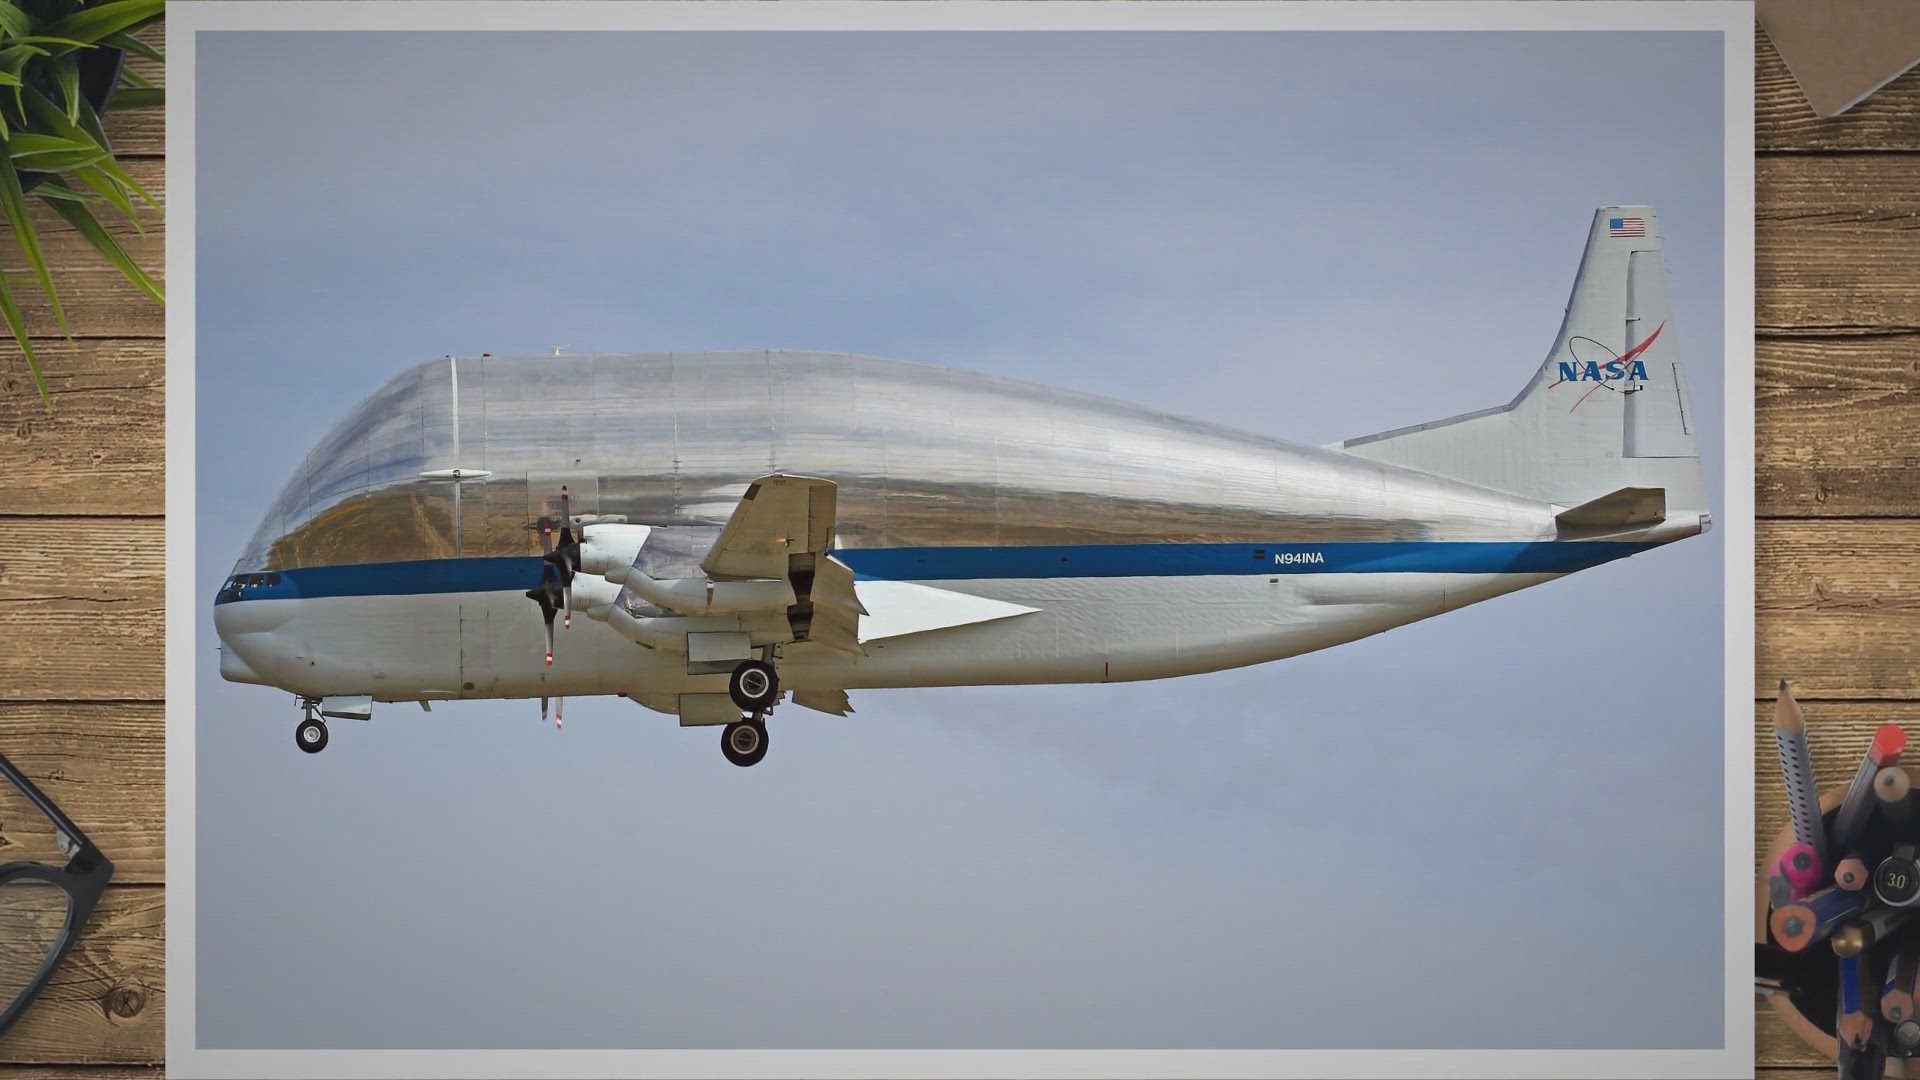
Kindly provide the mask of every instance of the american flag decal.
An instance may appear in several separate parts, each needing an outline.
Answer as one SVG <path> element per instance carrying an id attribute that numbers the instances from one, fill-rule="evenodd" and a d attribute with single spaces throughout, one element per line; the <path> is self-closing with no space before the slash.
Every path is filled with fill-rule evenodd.
<path id="1" fill-rule="evenodd" d="M 1620 217 L 1609 219 L 1609 236 L 1617 238 L 1645 237 L 1645 219 L 1638 217 Z"/>

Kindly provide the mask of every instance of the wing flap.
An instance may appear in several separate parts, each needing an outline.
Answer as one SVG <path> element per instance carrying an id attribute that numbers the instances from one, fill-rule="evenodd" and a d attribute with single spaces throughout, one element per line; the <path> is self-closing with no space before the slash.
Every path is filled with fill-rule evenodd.
<path id="1" fill-rule="evenodd" d="M 850 715 L 855 711 L 845 690 L 811 690 L 807 691 L 795 691 L 792 696 L 794 703 L 803 707 L 832 715 L 843 716 Z"/>

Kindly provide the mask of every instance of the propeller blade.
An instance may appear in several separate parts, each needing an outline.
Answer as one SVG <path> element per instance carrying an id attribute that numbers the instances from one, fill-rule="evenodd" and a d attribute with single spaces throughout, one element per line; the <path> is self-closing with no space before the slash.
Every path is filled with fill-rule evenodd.
<path id="1" fill-rule="evenodd" d="M 563 716 L 565 699 L 563 695 L 556 698 L 554 714 L 554 718 L 556 730 L 561 730 L 563 725 Z"/>
<path id="2" fill-rule="evenodd" d="M 548 718 L 549 712 L 549 703 L 550 699 L 546 696 L 540 697 L 541 709 L 541 718 L 543 722 Z"/>
<path id="3" fill-rule="evenodd" d="M 557 601 L 558 585 L 549 569 L 543 566 L 541 582 L 523 595 L 534 601 L 541 607 L 547 644 L 545 658 L 546 665 L 551 666 L 553 661 L 553 623 L 557 609 Z"/>
<path id="4" fill-rule="evenodd" d="M 562 485 L 560 498 L 561 504 L 561 529 L 559 542 L 562 547 L 570 546 L 575 542 L 572 527 L 572 517 L 570 509 L 570 496 L 566 485 Z"/>

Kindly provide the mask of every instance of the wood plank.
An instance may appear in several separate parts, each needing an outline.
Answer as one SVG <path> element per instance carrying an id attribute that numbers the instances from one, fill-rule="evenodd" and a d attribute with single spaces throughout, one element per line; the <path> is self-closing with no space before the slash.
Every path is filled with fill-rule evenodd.
<path id="1" fill-rule="evenodd" d="M 50 276 L 74 336 L 89 338 L 164 338 L 164 309 L 147 297 L 75 232 L 51 229 L 41 241 Z M 62 336 L 49 304 L 34 278 L 12 278 L 16 297 L 30 333 L 37 339 L 57 339 Z M 164 287 L 164 229 L 155 228 L 142 235 L 119 237 L 120 243 L 131 259 Z M 18 351 L 8 334 L 4 339 L 5 355 L 11 356 Z M 10 249 L 14 241 L 9 233 L 0 238 L 0 243 Z"/>
<path id="2" fill-rule="evenodd" d="M 0 518 L 0 638 L 8 647 L 0 650 L 0 700 L 157 700 L 163 696 L 164 521 L 154 518 Z M 78 552 L 98 552 L 97 557 L 75 558 Z"/>
<path id="3" fill-rule="evenodd" d="M 124 243 L 128 237 L 137 236 L 143 228 L 150 233 L 164 228 L 164 211 L 167 203 L 165 188 L 166 174 L 164 158 L 133 159 L 123 166 L 128 176 L 154 197 L 161 207 L 156 209 L 139 200 L 134 200 L 140 228 L 136 228 L 124 215 L 109 207 L 95 207 L 95 213 L 106 229 Z M 42 238 L 73 233 L 73 226 L 42 202 L 29 196 L 37 233 Z"/>
<path id="4" fill-rule="evenodd" d="M 110 703 L 46 702 L 0 704 L 0 749 L 48 795 L 115 864 L 114 882 L 121 884 L 156 884 L 164 881 L 164 757 L 165 723 L 162 701 Z"/>
<path id="5" fill-rule="evenodd" d="M 152 1063 L 164 1060 L 164 889 L 150 886 L 114 886 L 104 895 L 87 928 L 50 983 L 0 1044 L 0 1063 Z"/>
<path id="6" fill-rule="evenodd" d="M 1920 72 L 1909 71 L 1839 117 L 1822 118 L 1815 115 L 1764 30 L 1756 34 L 1755 146 L 1758 152 L 1807 152 L 1920 150 Z"/>
<path id="7" fill-rule="evenodd" d="M 1756 321 L 1762 332 L 1785 333 L 1813 331 L 1824 334 L 1920 330 L 1920 244 L 1914 239 L 1920 226 L 1920 171 L 1913 158 L 1895 153 L 1838 156 L 1796 156 L 1763 158 L 1756 162 Z"/>
<path id="8" fill-rule="evenodd" d="M 1920 445 L 1912 434 L 1920 428 L 1920 388 L 1762 389 L 1756 390 L 1755 439 L 1755 510 L 1760 517 L 1920 517 Z M 1877 377 L 1885 381 L 1899 380 L 1901 364 L 1891 364 Z M 1859 358 L 1857 354 L 1824 361 L 1836 367 Z"/>
<path id="9" fill-rule="evenodd" d="M 1798 694 L 1807 698 L 1908 699 L 1920 684 L 1920 559 L 1920 521 L 1762 521 L 1756 531 L 1756 698 L 1771 698 L 1780 677 L 1792 678 Z"/>
<path id="10" fill-rule="evenodd" d="M 0 514 L 112 515 L 119 516 L 159 515 L 164 511 L 164 343 L 156 340 L 105 339 L 39 342 L 41 363 L 54 399 L 51 412 L 43 405 L 17 353 L 0 365 Z"/>
<path id="11" fill-rule="evenodd" d="M 1920 334 L 1903 331 L 1874 335 L 1764 337 L 1756 340 L 1756 386 L 1764 389 L 1821 390 L 1846 389 L 1920 391 Z"/>
<path id="12" fill-rule="evenodd" d="M 144 1064 L 106 1063 L 85 1064 L 84 1063 L 8 1064 L 0 1073 L 7 1080 L 114 1080 L 139 1080 L 164 1077 L 164 1064 L 159 1062 Z"/>

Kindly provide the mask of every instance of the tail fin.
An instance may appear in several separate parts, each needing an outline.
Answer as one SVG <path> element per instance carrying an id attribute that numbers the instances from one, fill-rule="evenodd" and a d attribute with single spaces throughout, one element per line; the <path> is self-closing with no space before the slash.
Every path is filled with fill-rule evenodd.
<path id="1" fill-rule="evenodd" d="M 1505 406 L 1350 440 L 1333 448 L 1381 461 L 1576 508 L 1625 488 L 1664 489 L 1669 512 L 1707 512 L 1696 447 L 1694 424 L 1679 358 L 1655 213 L 1649 206 L 1604 207 L 1596 212 L 1563 323 L 1551 352 L 1524 389 Z"/>

